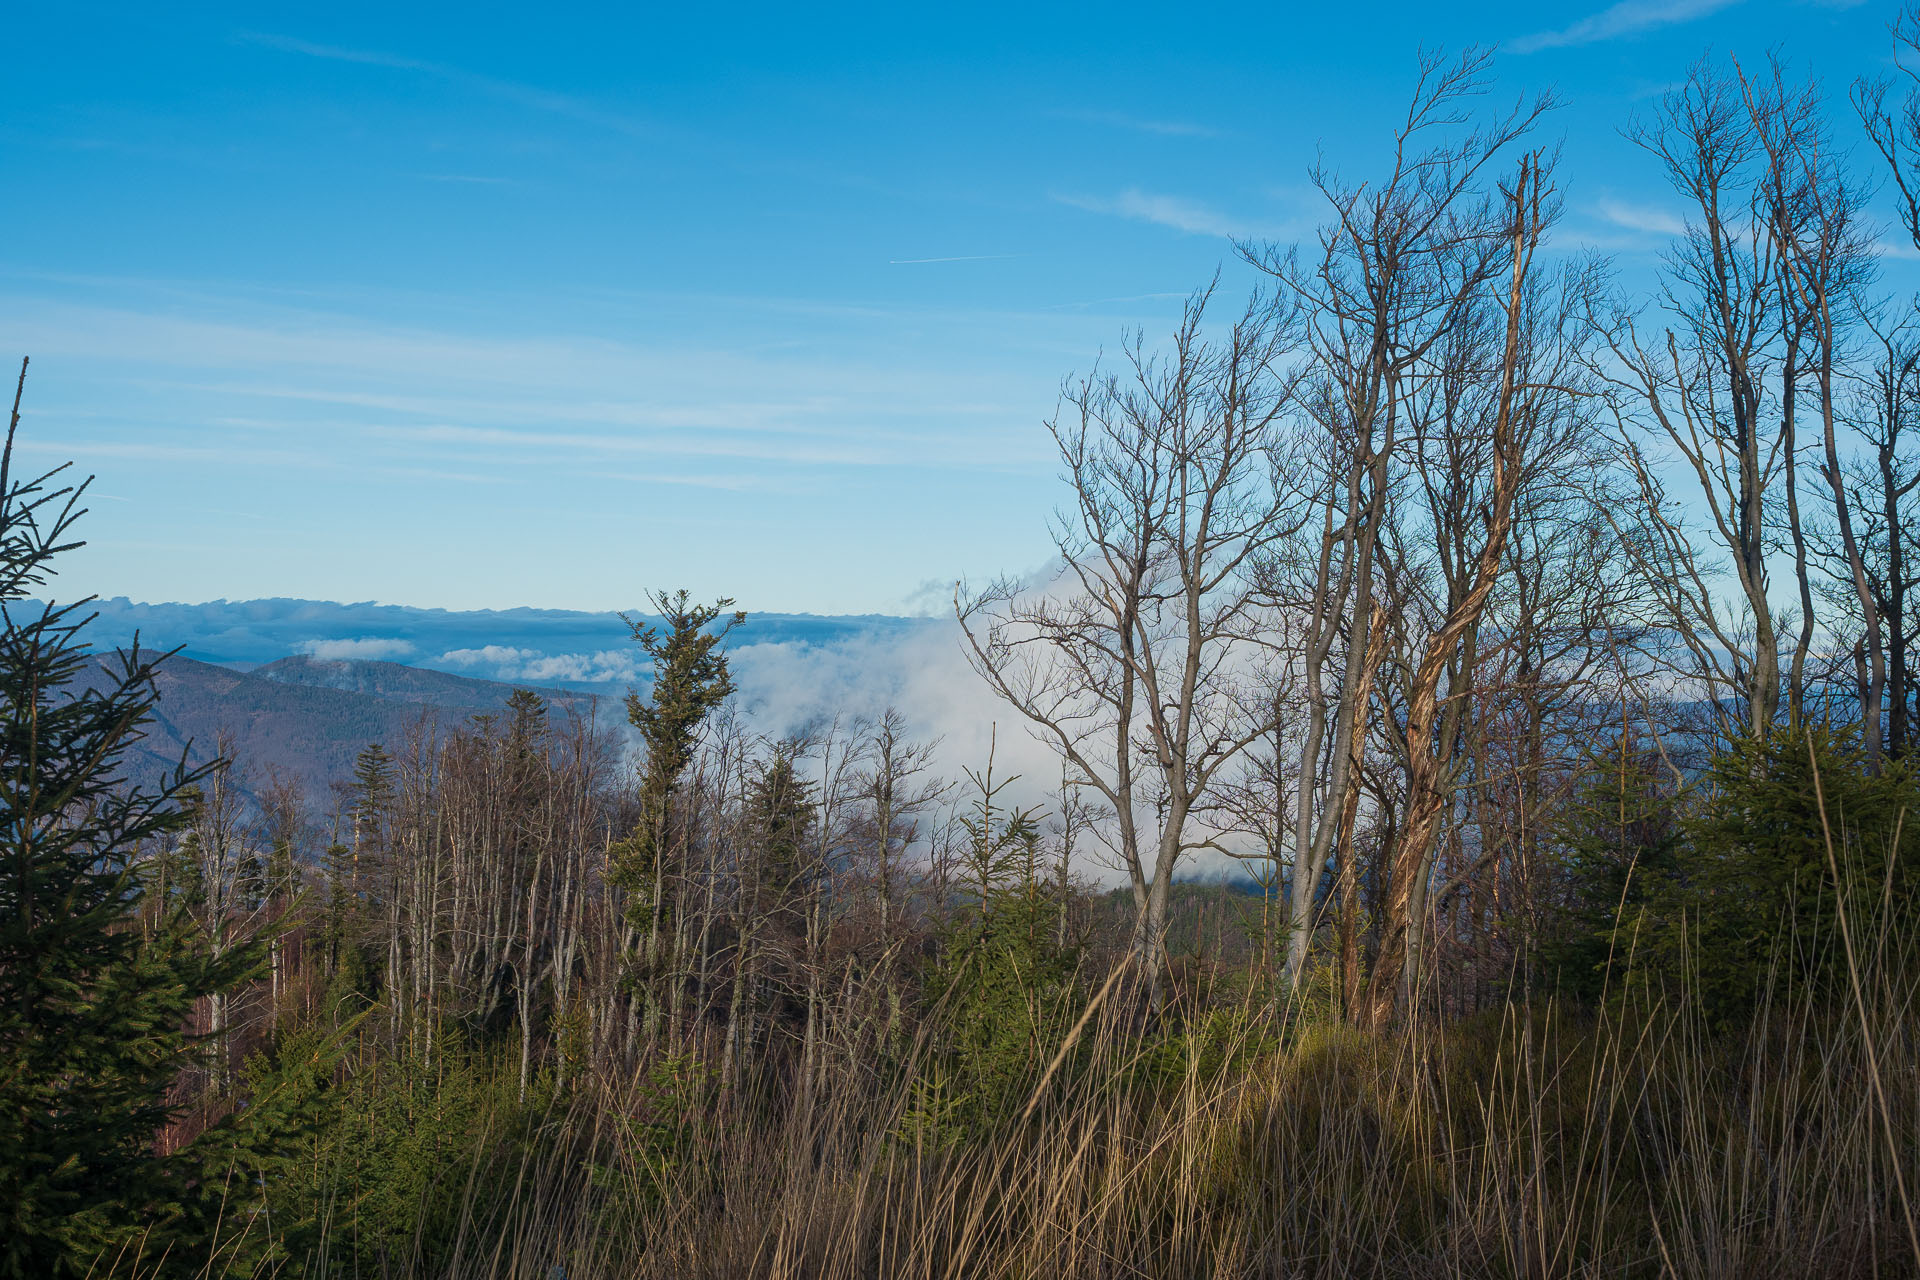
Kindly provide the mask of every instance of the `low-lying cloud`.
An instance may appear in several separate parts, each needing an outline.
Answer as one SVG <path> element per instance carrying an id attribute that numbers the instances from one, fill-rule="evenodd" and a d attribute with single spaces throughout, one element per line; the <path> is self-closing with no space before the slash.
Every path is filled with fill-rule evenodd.
<path id="1" fill-rule="evenodd" d="M 434 665 L 503 682 L 598 684 L 639 681 L 642 673 L 634 650 L 605 650 L 589 653 L 545 653 L 535 649 L 498 645 L 450 650 L 440 655 Z"/>
<path id="2" fill-rule="evenodd" d="M 379 637 L 357 637 L 353 638 L 317 638 L 301 642 L 295 651 L 317 659 L 331 661 L 346 660 L 367 660 L 392 661 L 408 657 L 416 652 L 415 644 L 403 639 Z"/>
<path id="3" fill-rule="evenodd" d="M 729 638 L 728 652 L 738 711 L 747 730 L 768 740 L 848 734 L 892 708 L 903 717 L 909 737 L 935 745 L 933 772 L 955 784 L 950 802 L 968 803 L 966 771 L 984 771 L 991 757 L 997 781 L 1019 775 L 1000 803 L 1051 809 L 1060 780 L 1060 759 L 1017 713 L 993 697 L 968 663 L 963 638 L 952 616 L 915 618 L 756 614 Z M 178 604 L 134 603 L 123 598 L 100 601 L 92 639 L 103 647 L 127 643 L 137 632 L 145 645 L 179 646 L 198 659 L 248 668 L 298 653 L 329 660 L 383 660 L 516 686 L 592 694 L 610 728 L 625 729 L 617 698 L 630 689 L 647 690 L 652 665 L 617 614 L 530 609 L 453 612 L 376 604 L 277 599 Z M 1200 875 L 1225 864 L 1210 855 L 1194 855 L 1187 873 Z M 1083 872 L 1111 884 L 1117 873 L 1097 866 L 1091 848 Z M 929 610 L 952 591 L 951 584 L 928 585 Z M 1054 575 L 1043 568 L 1030 575 L 1031 589 L 1044 591 Z"/>

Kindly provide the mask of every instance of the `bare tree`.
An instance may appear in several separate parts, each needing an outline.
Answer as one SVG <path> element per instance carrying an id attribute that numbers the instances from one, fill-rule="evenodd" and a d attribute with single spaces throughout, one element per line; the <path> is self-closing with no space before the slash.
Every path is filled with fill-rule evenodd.
<path id="1" fill-rule="evenodd" d="M 853 838 L 859 864 L 869 885 L 877 928 L 878 966 L 887 985 L 891 1019 L 897 1018 L 898 993 L 891 980 L 897 953 L 905 893 L 909 883 L 907 859 L 920 840 L 923 817 L 946 793 L 949 785 L 932 774 L 933 755 L 939 743 L 913 741 L 908 735 L 906 718 L 898 709 L 889 706 L 865 730 L 864 752 L 852 784 L 860 808 Z"/>
<path id="2" fill-rule="evenodd" d="M 1434 376 L 1415 397 L 1416 457 L 1436 520 L 1450 523 L 1467 512 L 1480 528 L 1472 542 L 1453 539 L 1457 556 L 1439 556 L 1447 603 L 1439 624 L 1426 639 L 1406 689 L 1405 747 L 1408 764 L 1407 813 L 1388 867 L 1381 940 L 1367 998 L 1366 1020 L 1377 1025 L 1392 1017 L 1406 986 L 1417 980 L 1431 866 L 1438 829 L 1452 796 L 1453 750 L 1482 619 L 1503 571 L 1517 498 L 1538 461 L 1540 445 L 1573 410 L 1567 382 L 1581 337 L 1570 307 L 1544 297 L 1533 278 L 1535 255 L 1552 215 L 1549 172 L 1538 153 L 1522 159 L 1514 182 L 1505 191 L 1507 285 L 1497 303 L 1501 335 L 1496 345 L 1479 339 L 1476 311 L 1464 315 L 1444 347 Z"/>
<path id="3" fill-rule="evenodd" d="M 1150 356 L 1137 335 L 1126 347 L 1127 377 L 1097 373 L 1067 391 L 1068 411 L 1048 424 L 1073 490 L 1073 507 L 1054 524 L 1062 570 L 1040 589 L 1005 580 L 972 594 L 956 590 L 956 609 L 974 669 L 1062 756 L 1113 812 L 1115 850 L 1129 877 L 1137 910 L 1132 949 L 1155 994 L 1170 883 L 1183 855 L 1208 840 L 1194 820 L 1211 806 L 1221 773 L 1266 728 L 1266 709 L 1257 695 L 1264 605 L 1252 570 L 1261 554 L 1289 530 L 1289 511 L 1271 473 L 1293 384 L 1282 362 L 1291 328 L 1287 314 L 1256 298 L 1215 343 L 1202 335 L 1211 289 L 1190 299 L 1167 357 Z"/>
<path id="4" fill-rule="evenodd" d="M 255 808 L 235 784 L 232 765 L 233 740 L 225 731 L 216 736 L 215 757 L 220 763 L 189 796 L 192 821 L 181 836 L 176 852 L 182 875 L 181 896 L 216 962 L 253 938 L 268 921 L 272 906 L 268 872 L 268 849 Z M 227 1078 L 227 1036 L 232 1027 L 232 992 L 215 991 L 207 995 L 207 1029 L 216 1052 L 211 1064 L 215 1088 L 224 1086 Z"/>
<path id="5" fill-rule="evenodd" d="M 1792 87 L 1778 58 L 1770 60 L 1767 76 L 1756 83 L 1743 80 L 1744 97 L 1764 162 L 1761 205 L 1775 241 L 1784 349 L 1781 403 L 1791 460 L 1801 399 L 1808 398 L 1817 421 L 1827 493 L 1840 545 L 1842 576 L 1854 593 L 1852 603 L 1861 620 L 1860 646 L 1865 672 L 1858 695 L 1869 763 L 1877 763 L 1881 750 L 1887 661 L 1884 631 L 1847 485 L 1841 445 L 1850 328 L 1857 322 L 1858 301 L 1873 269 L 1872 228 L 1863 213 L 1868 193 L 1830 140 L 1822 97 L 1813 84 Z M 1804 525 L 1791 472 L 1788 478 L 1789 521 L 1805 610 L 1809 610 Z M 1797 714 L 1801 695 L 1800 664 L 1812 627 L 1806 619 L 1791 684 Z"/>
<path id="6" fill-rule="evenodd" d="M 1920 558 L 1920 454 L 1916 453 L 1915 425 L 1920 422 L 1920 349 L 1909 332 L 1876 333 L 1878 353 L 1864 379 L 1853 416 L 1857 431 L 1872 455 L 1853 468 L 1853 505 L 1864 517 L 1858 535 L 1858 554 L 1877 617 L 1884 627 L 1886 651 L 1886 750 L 1898 759 L 1914 747 L 1916 703 L 1920 688 L 1914 669 L 1914 655 L 1920 643 L 1920 623 L 1912 607 L 1915 567 Z M 1855 619 L 1864 628 L 1867 618 Z"/>
<path id="7" fill-rule="evenodd" d="M 1783 245 L 1768 210 L 1764 144 L 1740 85 L 1702 63 L 1629 135 L 1661 164 L 1673 189 L 1690 202 L 1686 231 L 1668 256 L 1662 297 L 1670 323 L 1656 335 L 1644 335 L 1628 307 L 1618 302 L 1600 321 L 1612 359 L 1594 364 L 1614 384 L 1622 446 L 1639 488 L 1639 528 L 1622 539 L 1639 551 L 1639 571 L 1659 593 L 1668 623 L 1685 644 L 1693 666 L 1685 674 L 1717 698 L 1730 693 L 1744 705 L 1739 717 L 1748 733 L 1766 732 L 1777 719 L 1782 683 L 1781 639 L 1767 559 L 1784 502 L 1790 534 L 1802 529 L 1791 473 L 1795 457 L 1794 419 L 1782 406 L 1793 399 L 1798 357 L 1781 290 Z M 1713 535 L 1725 549 L 1739 592 L 1740 608 L 1729 614 L 1713 586 L 1714 570 L 1703 563 L 1682 510 L 1671 501 L 1659 473 L 1666 450 L 1691 477 Z M 1802 628 L 1792 675 L 1800 680 L 1800 661 L 1811 639 L 1810 594 L 1802 590 Z"/>
<path id="8" fill-rule="evenodd" d="M 1920 248 L 1920 5 L 1910 4 L 1903 8 L 1890 30 L 1892 49 L 1888 61 L 1905 81 L 1906 96 L 1894 102 L 1895 79 L 1891 75 L 1861 79 L 1853 86 L 1852 101 L 1873 145 L 1881 156 L 1892 180 L 1902 226 L 1915 246 Z"/>
<path id="9" fill-rule="evenodd" d="M 1378 183 L 1351 183 L 1323 164 L 1313 175 L 1332 212 L 1313 260 L 1276 247 L 1242 246 L 1243 254 L 1273 275 L 1302 308 L 1313 373 L 1300 400 L 1315 433 L 1302 474 L 1312 477 L 1313 540 L 1289 552 L 1280 603 L 1305 614 L 1305 631 L 1296 661 L 1308 708 L 1298 746 L 1290 903 L 1289 976 L 1298 979 L 1313 931 L 1319 891 L 1349 795 L 1356 711 L 1371 661 L 1363 640 L 1379 595 L 1377 558 L 1406 431 L 1408 402 L 1421 365 L 1453 329 L 1503 262 L 1501 224 L 1482 191 L 1487 168 L 1554 106 L 1548 95 L 1522 102 L 1489 124 L 1473 125 L 1470 110 L 1488 88 L 1492 51 L 1471 49 L 1452 61 L 1423 52 L 1418 83 L 1395 135 L 1391 169 Z"/>
<path id="10" fill-rule="evenodd" d="M 1899 756 L 1912 748 L 1914 700 L 1920 693 L 1909 658 L 1920 639 L 1908 617 L 1913 555 L 1920 551 L 1911 504 L 1920 478 L 1920 465 L 1911 454 L 1913 417 L 1920 406 L 1920 345 L 1916 345 L 1908 323 L 1871 322 L 1874 356 L 1866 377 L 1859 429 L 1872 452 L 1871 481 L 1864 487 L 1862 511 L 1870 511 L 1864 558 L 1877 612 L 1885 621 L 1887 653 L 1888 751 Z M 1915 183 L 1920 161 L 1920 6 L 1908 5 L 1893 25 L 1893 63 L 1908 89 L 1898 103 L 1890 100 L 1894 86 L 1891 76 L 1861 81 L 1854 86 L 1853 103 L 1891 178 L 1902 227 L 1913 247 L 1920 250 L 1920 184 Z"/>

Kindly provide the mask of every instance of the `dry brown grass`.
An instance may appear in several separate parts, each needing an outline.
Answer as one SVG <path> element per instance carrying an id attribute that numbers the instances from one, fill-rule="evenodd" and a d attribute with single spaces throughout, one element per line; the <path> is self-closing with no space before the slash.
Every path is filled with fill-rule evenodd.
<path id="1" fill-rule="evenodd" d="M 455 1273 L 536 1280 L 647 1277 L 941 1278 L 986 1277 L 1898 1276 L 1920 1274 L 1899 1182 L 1913 1182 L 1920 1150 L 1920 1057 L 1912 989 L 1874 974 L 1865 1019 L 1806 1000 L 1773 1000 L 1741 1035 L 1712 1037 L 1680 1006 L 1582 1020 L 1518 1006 L 1455 1026 L 1373 1038 L 1332 1023 L 1295 1020 L 1282 1043 L 1229 1070 L 1211 1070 L 1195 1050 L 1181 1072 L 1141 1078 L 1134 1035 L 1104 1023 L 1033 1107 L 1010 1107 L 1004 1121 L 939 1143 L 913 1131 L 909 1088 L 866 1089 L 849 1078 L 779 1113 L 763 1102 L 716 1100 L 704 1141 L 665 1165 L 631 1142 L 610 1141 L 611 1171 L 592 1185 L 573 1168 L 529 1165 L 520 1198 L 471 1223 Z"/>

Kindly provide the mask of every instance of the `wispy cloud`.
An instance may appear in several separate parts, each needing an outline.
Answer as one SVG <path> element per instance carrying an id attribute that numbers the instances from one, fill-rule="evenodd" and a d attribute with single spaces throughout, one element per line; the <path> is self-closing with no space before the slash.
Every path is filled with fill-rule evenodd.
<path id="1" fill-rule="evenodd" d="M 20 441 L 15 448 L 26 453 L 103 459 L 161 462 L 198 462 L 282 466 L 304 466 L 323 465 L 318 455 L 284 450 L 240 449 L 220 445 L 198 446 L 162 444 L 137 441 L 92 441 L 69 439 Z"/>
<path id="2" fill-rule="evenodd" d="M 721 438 L 706 432 L 681 435 L 650 435 L 528 430 L 442 424 L 418 427 L 393 426 L 368 428 L 369 434 L 434 446 L 471 446 L 487 449 L 534 450 L 548 458 L 559 450 L 591 455 L 655 454 L 671 456 L 748 459 L 822 465 L 873 466 L 901 462 L 903 449 L 887 450 L 857 443 Z"/>
<path id="3" fill-rule="evenodd" d="M 236 37 L 241 42 L 327 60 L 426 72 L 438 75 L 454 75 L 453 70 L 438 64 L 377 51 L 353 49 L 316 43 L 273 33 L 243 32 Z"/>
<path id="4" fill-rule="evenodd" d="M 512 483 L 515 477 L 504 475 L 485 475 L 470 471 L 462 471 L 430 467 L 382 465 L 364 468 L 367 474 L 399 480 L 422 480 L 463 485 L 498 485 Z"/>
<path id="5" fill-rule="evenodd" d="M 1185 233 L 1230 238 L 1260 237 L 1280 234 L 1279 229 L 1235 218 L 1194 200 L 1130 188 L 1111 198 L 1075 195 L 1055 195 L 1057 202 L 1081 209 L 1165 226 Z"/>
<path id="6" fill-rule="evenodd" d="M 744 485 L 736 469 L 751 461 L 802 468 L 972 466 L 989 457 L 1029 465 L 1042 457 L 1015 395 L 969 371 L 886 363 L 855 347 L 847 356 L 720 349 L 684 338 L 615 340 L 502 328 L 488 334 L 400 327 L 330 312 L 249 304 L 207 308 L 204 316 L 99 307 L 0 292 L 0 350 L 11 344 L 112 370 L 116 386 L 194 403 L 188 418 L 140 424 L 112 399 L 62 410 L 61 438 L 22 446 L 105 462 L 298 468 L 308 473 L 355 466 L 395 478 L 411 466 L 420 476 L 461 481 L 520 473 L 530 461 L 555 474 L 624 457 L 716 459 L 724 465 L 669 467 L 655 481 L 680 488 Z M 778 491 L 783 481 L 777 470 L 752 487 Z M 866 340 L 863 327 L 831 334 L 837 341 Z M 966 312 L 940 322 L 962 324 Z"/>
<path id="7" fill-rule="evenodd" d="M 1191 291 L 1165 291 L 1099 298 L 1052 304 L 1043 309 L 1052 311 L 1061 310 L 1076 310 L 1118 304 L 1138 302 L 1154 302 L 1191 297 Z"/>
<path id="8" fill-rule="evenodd" d="M 1221 136 L 1220 131 L 1200 124 L 1184 121 L 1142 118 L 1118 112 L 1104 111 L 1072 111 L 1057 113 L 1062 118 L 1165 137 L 1215 138 Z"/>
<path id="9" fill-rule="evenodd" d="M 1683 235 L 1687 229 L 1684 218 L 1667 210 L 1649 206 L 1637 205 L 1611 198 L 1603 198 L 1597 203 L 1595 212 L 1607 222 L 1630 230 L 1670 236 Z"/>
<path id="10" fill-rule="evenodd" d="M 658 136 L 665 130 L 651 122 L 604 110 L 582 99 L 526 84 L 484 75 L 441 63 L 391 53 L 322 44 L 273 33 L 243 32 L 236 37 L 241 42 L 313 58 L 411 72 L 454 83 L 525 107 L 633 136 Z"/>
<path id="11" fill-rule="evenodd" d="M 913 265 L 1001 260 L 1011 259 L 1020 255 L 1002 253 L 998 254 L 966 255 L 907 259 L 889 259 L 889 265 Z"/>
<path id="12" fill-rule="evenodd" d="M 627 473 L 598 470 L 593 473 L 602 480 L 624 481 L 639 485 L 666 485 L 710 489 L 729 492 L 786 492 L 786 487 L 767 482 L 767 478 L 761 475 L 732 472 L 718 473 L 669 473 L 657 471 Z"/>
<path id="13" fill-rule="evenodd" d="M 1562 28 L 1532 33 L 1510 41 L 1506 46 L 1509 51 L 1518 54 L 1529 54 L 1549 49 L 1577 46 L 1617 39 L 1668 26 L 1694 21 L 1738 4 L 1742 0 L 1621 0 L 1613 5 Z"/>

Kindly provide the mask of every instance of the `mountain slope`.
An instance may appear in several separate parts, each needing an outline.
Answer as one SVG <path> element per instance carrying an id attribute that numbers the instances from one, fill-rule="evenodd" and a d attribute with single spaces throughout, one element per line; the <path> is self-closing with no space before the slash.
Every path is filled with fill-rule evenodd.
<path id="1" fill-rule="evenodd" d="M 362 694 L 384 700 L 432 707 L 463 710 L 500 706 L 513 689 L 521 686 L 385 661 L 357 659 L 326 659 L 294 655 L 252 669 L 247 674 L 256 679 L 282 685 Z M 554 690 L 537 690 L 548 697 L 565 696 Z"/>
<path id="2" fill-rule="evenodd" d="M 161 663 L 155 682 L 159 701 L 145 740 L 128 761 L 136 779 L 150 779 L 185 756 L 191 765 L 211 760 L 224 733 L 243 788 L 253 790 L 278 771 L 294 779 L 316 800 L 324 798 L 332 782 L 349 775 L 354 757 L 369 743 L 379 742 L 398 755 L 409 735 L 429 725 L 455 727 L 474 715 L 498 712 L 516 686 L 378 663 L 288 660 L 271 673 L 243 672 L 176 655 Z M 101 683 L 114 659 L 97 657 L 88 681 Z M 541 689 L 549 698 L 570 696 Z"/>

